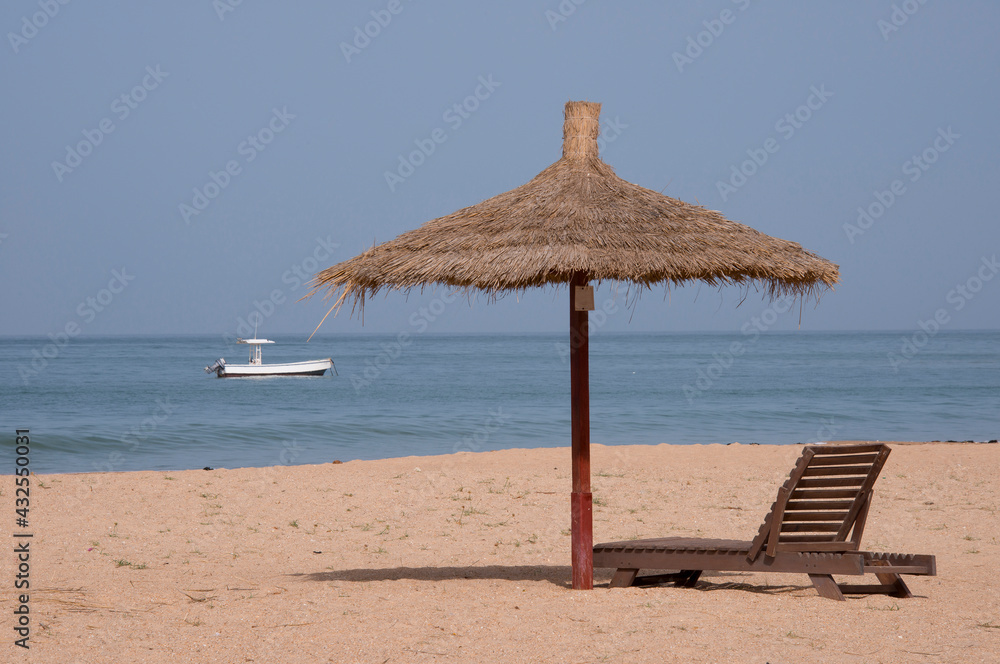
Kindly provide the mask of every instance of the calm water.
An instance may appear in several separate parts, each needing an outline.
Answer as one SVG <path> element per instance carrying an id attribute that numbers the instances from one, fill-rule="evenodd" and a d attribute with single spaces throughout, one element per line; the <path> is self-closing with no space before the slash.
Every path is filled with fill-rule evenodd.
<path id="1" fill-rule="evenodd" d="M 569 350 L 565 335 L 446 336 L 416 335 L 401 349 L 392 335 L 319 336 L 309 344 L 279 336 L 265 350 L 264 363 L 333 357 L 340 376 L 316 378 L 217 379 L 201 370 L 220 356 L 231 362 L 245 362 L 246 346 L 228 346 L 221 337 L 74 338 L 43 366 L 39 357 L 57 353 L 47 338 L 0 338 L 0 436 L 5 475 L 12 467 L 14 429 L 32 430 L 32 469 L 37 472 L 263 466 L 448 453 L 456 451 L 569 445 Z M 750 337 L 738 334 L 596 334 L 591 343 L 591 439 L 598 443 L 788 443 L 844 439 L 911 440 L 986 440 L 1000 437 L 1000 332 L 941 332 L 895 371 L 888 354 L 901 358 L 903 333 L 784 333 Z"/>

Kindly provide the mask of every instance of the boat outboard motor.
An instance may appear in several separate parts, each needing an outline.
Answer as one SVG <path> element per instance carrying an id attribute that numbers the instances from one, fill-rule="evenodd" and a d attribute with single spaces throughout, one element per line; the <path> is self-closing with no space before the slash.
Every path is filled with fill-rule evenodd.
<path id="1" fill-rule="evenodd" d="M 213 364 L 209 366 L 205 367 L 205 373 L 218 373 L 225 367 L 225 361 L 222 357 Z"/>

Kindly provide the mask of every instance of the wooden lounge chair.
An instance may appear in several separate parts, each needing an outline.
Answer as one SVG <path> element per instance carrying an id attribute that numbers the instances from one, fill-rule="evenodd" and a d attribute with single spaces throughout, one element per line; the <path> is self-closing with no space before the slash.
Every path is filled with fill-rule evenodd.
<path id="1" fill-rule="evenodd" d="M 879 593 L 903 597 L 912 596 L 900 575 L 936 575 L 935 556 L 861 551 L 860 546 L 874 484 L 891 450 L 883 444 L 806 446 L 753 541 L 672 537 L 597 544 L 594 548 L 594 568 L 618 568 L 610 583 L 611 587 L 670 582 L 689 587 L 694 586 L 703 570 L 790 573 L 806 573 L 821 596 L 843 601 L 845 592 L 866 594 Z M 862 575 L 873 572 L 880 583 L 869 585 L 842 585 L 834 581 L 833 575 Z M 681 571 L 637 578 L 640 569 Z"/>

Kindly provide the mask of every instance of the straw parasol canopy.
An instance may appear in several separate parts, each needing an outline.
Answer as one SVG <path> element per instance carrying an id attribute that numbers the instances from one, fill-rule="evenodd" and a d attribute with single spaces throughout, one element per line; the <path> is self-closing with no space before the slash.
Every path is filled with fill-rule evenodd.
<path id="1" fill-rule="evenodd" d="M 623 180 L 598 155 L 600 103 L 572 102 L 566 103 L 562 157 L 523 186 L 437 219 L 320 272 L 313 280 L 310 295 L 323 290 L 328 298 L 340 292 L 331 311 L 349 301 L 362 307 L 367 299 L 383 289 L 410 289 L 435 283 L 494 296 L 548 284 L 570 284 L 571 370 L 573 414 L 573 587 L 592 588 L 589 446 L 589 389 L 587 309 L 593 309 L 591 282 L 616 281 L 647 287 L 656 284 L 679 285 L 697 281 L 719 286 L 731 284 L 762 287 L 771 298 L 786 293 L 804 296 L 839 282 L 838 266 L 808 251 L 796 243 L 774 238 L 723 217 L 719 212 L 692 205 Z"/>
<path id="2" fill-rule="evenodd" d="M 575 272 L 586 273 L 591 281 L 625 281 L 647 286 L 663 282 L 677 285 L 698 280 L 714 285 L 760 282 L 772 296 L 789 292 L 803 295 L 818 285 L 831 286 L 839 280 L 837 266 L 803 249 L 799 244 L 770 237 L 745 225 L 727 220 L 718 212 L 684 202 L 625 181 L 598 157 L 599 103 L 571 102 L 566 104 L 563 156 L 525 185 L 435 220 L 317 274 L 313 289 L 328 289 L 328 294 L 343 288 L 339 305 L 346 297 L 360 303 L 383 288 L 405 289 L 434 283 L 479 290 L 491 295 L 543 285 L 568 283 Z"/>

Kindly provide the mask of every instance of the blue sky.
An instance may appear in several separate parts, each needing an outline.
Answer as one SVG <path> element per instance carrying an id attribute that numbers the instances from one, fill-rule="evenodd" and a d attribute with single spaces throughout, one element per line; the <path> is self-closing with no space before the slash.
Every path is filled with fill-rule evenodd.
<path id="1" fill-rule="evenodd" d="M 1000 226 L 996 222 L 1000 102 L 1000 4 L 982 1 L 764 3 L 746 0 L 680 3 L 579 0 L 492 3 L 391 1 L 266 3 L 255 1 L 61 3 L 56 0 L 10 0 L 0 8 L 3 146 L 0 175 L 0 335 L 47 335 L 76 325 L 83 334 L 237 333 L 257 310 L 264 333 L 308 336 L 328 308 L 319 297 L 302 303 L 302 277 L 428 221 L 522 184 L 560 156 L 563 104 L 569 100 L 600 101 L 606 130 L 602 156 L 624 179 L 711 208 L 766 233 L 794 241 L 841 265 L 842 284 L 801 311 L 804 330 L 877 329 L 912 330 L 943 311 L 952 330 L 1000 328 Z M 379 296 L 367 306 L 364 324 L 345 313 L 324 323 L 325 333 L 413 331 L 414 319 L 434 332 L 562 332 L 567 325 L 567 291 L 546 289 L 497 301 L 449 299 L 445 291 Z M 611 305 L 602 329 L 642 331 L 738 330 L 770 305 L 757 295 L 705 287 L 646 291 L 634 309 Z M 796 329 L 797 306 L 768 329 Z M 596 294 L 599 306 L 615 294 L 605 285 Z"/>

